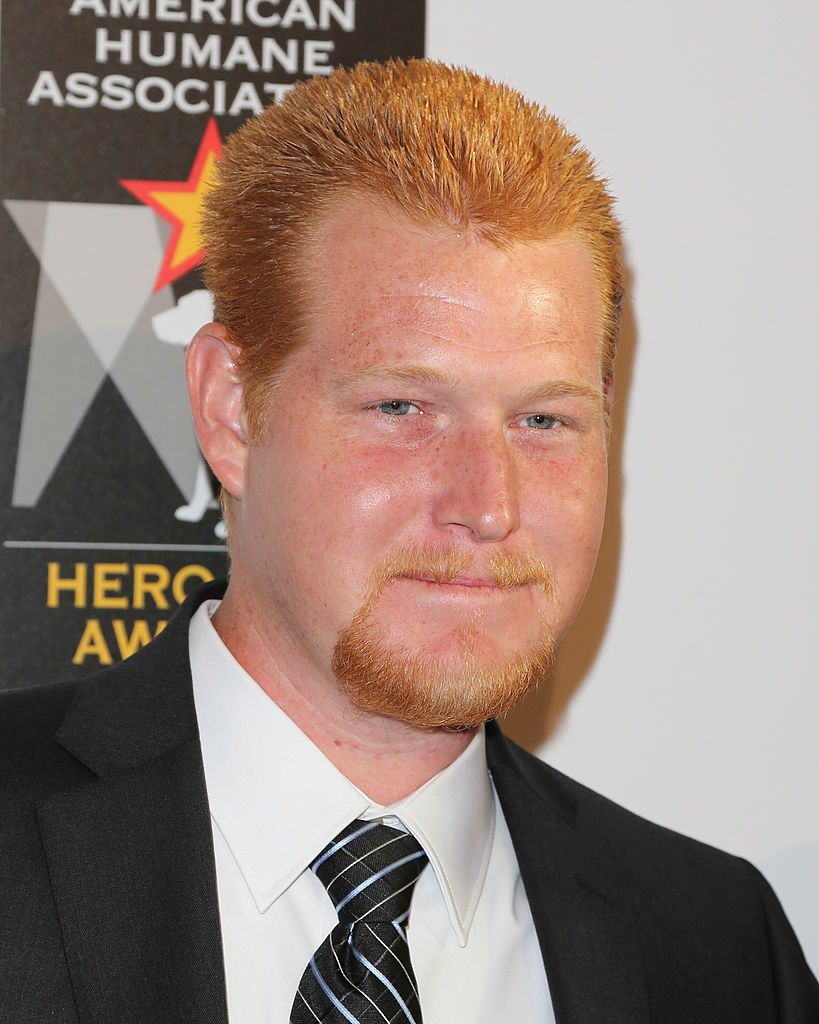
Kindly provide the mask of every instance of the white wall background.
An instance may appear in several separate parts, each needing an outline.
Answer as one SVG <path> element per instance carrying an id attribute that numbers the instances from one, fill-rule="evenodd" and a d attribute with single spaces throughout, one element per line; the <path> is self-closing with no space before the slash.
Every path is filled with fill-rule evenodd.
<path id="1" fill-rule="evenodd" d="M 643 815 L 751 859 L 764 870 L 781 897 L 815 971 L 819 971 L 819 702 L 817 643 L 817 383 L 819 379 L 819 207 L 818 78 L 819 7 L 811 0 L 689 0 L 685 5 L 643 0 L 503 0 L 428 0 L 427 54 L 508 81 L 559 114 L 593 151 L 620 202 L 632 282 L 620 371 L 610 518 L 596 581 L 581 619 L 564 645 L 553 688 L 536 694 L 509 722 L 509 732 L 555 765 Z"/>

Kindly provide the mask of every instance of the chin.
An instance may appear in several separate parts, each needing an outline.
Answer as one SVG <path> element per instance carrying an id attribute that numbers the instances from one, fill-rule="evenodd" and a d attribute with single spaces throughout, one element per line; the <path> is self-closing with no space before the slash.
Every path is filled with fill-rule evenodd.
<path id="1" fill-rule="evenodd" d="M 399 720 L 420 728 L 439 728 L 462 731 L 475 729 L 486 721 L 507 713 L 547 676 L 553 665 L 556 645 L 550 631 L 543 629 L 537 639 L 516 653 L 499 652 L 500 644 L 485 637 L 471 628 L 464 628 L 441 640 L 439 652 L 426 647 L 421 650 L 386 643 L 369 614 L 361 613 L 341 632 L 333 654 L 332 667 L 340 688 L 356 707 L 365 712 Z"/>

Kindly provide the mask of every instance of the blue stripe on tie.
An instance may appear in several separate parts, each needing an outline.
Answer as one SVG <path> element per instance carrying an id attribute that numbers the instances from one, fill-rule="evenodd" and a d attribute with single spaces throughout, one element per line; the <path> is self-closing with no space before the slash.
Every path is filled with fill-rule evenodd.
<path id="1" fill-rule="evenodd" d="M 409 855 L 396 861 L 370 877 L 356 887 L 343 899 L 335 906 L 336 913 L 352 899 L 365 889 L 387 874 L 401 866 L 414 860 L 426 856 L 424 850 L 420 850 L 415 853 Z"/>
<path id="2" fill-rule="evenodd" d="M 318 982 L 324 993 L 342 1015 L 353 1024 L 360 1024 L 357 1018 L 352 1015 L 343 1005 L 327 985 L 319 971 L 315 963 L 314 956 L 310 961 L 310 967 L 314 976 Z"/>
<path id="3" fill-rule="evenodd" d="M 381 823 L 377 821 L 367 822 L 362 828 L 355 831 L 348 836 L 325 851 L 311 866 L 311 870 L 315 871 L 319 866 L 354 839 L 378 826 Z"/>
<path id="4" fill-rule="evenodd" d="M 380 980 L 391 993 L 399 1004 L 407 1018 L 412 1024 L 416 1024 L 415 1019 L 404 1001 L 394 986 L 384 974 L 383 974 L 359 952 L 355 945 L 350 944 L 353 953 L 362 965 L 376 977 Z"/>

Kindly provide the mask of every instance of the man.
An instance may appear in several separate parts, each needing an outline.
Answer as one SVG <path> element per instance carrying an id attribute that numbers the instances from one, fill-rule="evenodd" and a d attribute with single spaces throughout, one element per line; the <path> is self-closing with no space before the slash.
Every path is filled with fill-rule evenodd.
<path id="1" fill-rule="evenodd" d="M 589 156 L 557 121 L 510 90 L 434 63 L 359 65 L 305 85 L 241 129 L 226 147 L 204 224 L 216 322 L 201 329 L 188 350 L 189 385 L 199 442 L 224 491 L 232 560 L 229 587 L 197 594 L 160 638 L 127 663 L 88 682 L 8 694 L 3 711 L 13 763 L 5 797 L 4 1021 L 365 1021 L 722 1024 L 819 1020 L 819 992 L 773 893 L 750 865 L 638 819 L 513 747 L 492 723 L 544 675 L 585 594 L 598 549 L 605 501 L 608 423 L 621 289 L 618 226 Z"/>

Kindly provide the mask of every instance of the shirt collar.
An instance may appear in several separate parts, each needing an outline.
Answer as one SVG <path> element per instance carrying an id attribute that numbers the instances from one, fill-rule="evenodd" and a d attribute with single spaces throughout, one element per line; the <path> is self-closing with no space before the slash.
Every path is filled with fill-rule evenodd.
<path id="1" fill-rule="evenodd" d="M 481 728 L 463 753 L 450 765 L 420 788 L 389 809 L 407 828 L 423 846 L 437 877 L 449 915 L 460 945 L 465 946 L 487 873 L 494 838 L 495 800 L 486 762 L 484 729 Z"/>
<path id="2" fill-rule="evenodd" d="M 357 817 L 396 816 L 417 839 L 429 857 L 459 944 L 465 945 L 486 876 L 494 837 L 495 801 L 486 765 L 484 732 L 482 728 L 459 758 L 413 793 L 386 809 L 375 804 L 345 777 L 244 671 L 223 643 L 210 620 L 219 602 L 205 601 L 191 620 L 189 643 L 195 701 L 211 815 L 229 847 L 261 914 L 265 912 L 344 826 Z"/>

